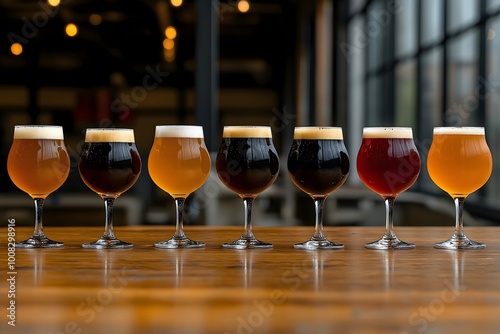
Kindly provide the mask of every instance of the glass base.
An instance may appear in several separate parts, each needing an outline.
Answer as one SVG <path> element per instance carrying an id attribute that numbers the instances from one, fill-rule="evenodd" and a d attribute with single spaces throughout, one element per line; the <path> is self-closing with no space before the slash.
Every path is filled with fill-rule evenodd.
<path id="1" fill-rule="evenodd" d="M 435 244 L 434 247 L 440 249 L 481 249 L 486 247 L 486 244 L 473 241 L 463 234 L 461 235 L 454 234 L 451 238 L 445 241 Z"/>
<path id="2" fill-rule="evenodd" d="M 167 249 L 188 248 L 197 248 L 204 247 L 206 243 L 194 241 L 186 237 L 180 238 L 173 237 L 168 240 L 156 243 L 155 242 L 155 247 L 158 248 Z"/>
<path id="3" fill-rule="evenodd" d="M 95 242 L 82 244 L 82 248 L 91 249 L 123 249 L 130 248 L 134 247 L 132 243 L 128 243 L 115 238 L 100 238 L 99 240 L 95 241 Z"/>
<path id="4" fill-rule="evenodd" d="M 343 249 L 345 245 L 338 243 L 332 242 L 326 239 L 320 238 L 322 239 L 315 238 L 313 237 L 308 241 L 301 243 L 294 244 L 294 248 L 298 249 L 307 250 L 311 250 L 332 249 Z"/>
<path id="5" fill-rule="evenodd" d="M 30 238 L 21 242 L 19 242 L 15 243 L 15 248 L 56 248 L 64 246 L 64 242 L 60 242 L 49 239 L 45 236 L 31 236 Z"/>
<path id="6" fill-rule="evenodd" d="M 241 237 L 241 238 L 235 241 L 227 243 L 222 244 L 222 247 L 226 248 L 235 249 L 243 249 L 262 248 L 272 248 L 273 246 L 272 244 L 260 241 L 255 238 L 245 238 Z"/>
<path id="7" fill-rule="evenodd" d="M 415 244 L 405 242 L 401 240 L 399 240 L 396 236 L 392 237 L 389 237 L 385 234 L 382 238 L 376 241 L 369 243 L 365 244 L 365 247 L 369 249 L 381 250 L 394 249 L 413 249 L 416 247 Z"/>

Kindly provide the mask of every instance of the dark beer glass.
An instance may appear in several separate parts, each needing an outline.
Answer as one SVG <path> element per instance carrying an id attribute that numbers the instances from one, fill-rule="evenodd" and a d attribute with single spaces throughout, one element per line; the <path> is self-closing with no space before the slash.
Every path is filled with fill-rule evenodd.
<path id="1" fill-rule="evenodd" d="M 256 239 L 252 231 L 251 211 L 252 203 L 256 196 L 273 184 L 279 172 L 279 158 L 272 141 L 271 127 L 241 126 L 225 126 L 223 132 L 222 142 L 216 158 L 216 168 L 218 176 L 224 185 L 242 198 L 245 209 L 245 229 L 243 235 L 236 241 L 222 244 L 223 247 L 240 249 L 253 248 L 271 248 L 272 244 L 263 242 Z"/>
<path id="2" fill-rule="evenodd" d="M 315 232 L 311 239 L 302 243 L 295 244 L 293 248 L 302 249 L 341 249 L 345 245 L 329 241 L 323 233 L 323 210 L 324 202 L 328 196 L 345 182 L 349 173 L 349 157 L 343 141 L 343 135 L 341 127 L 296 127 L 294 131 L 294 140 L 288 156 L 287 166 L 290 177 L 297 187 L 309 195 L 314 200 L 316 213 Z"/>
<path id="3" fill-rule="evenodd" d="M 397 196 L 412 186 L 420 173 L 420 157 L 413 140 L 412 128 L 403 127 L 364 127 L 363 132 L 363 140 L 357 158 L 357 167 L 358 175 L 365 185 L 384 199 L 386 210 L 386 231 L 382 238 L 376 241 L 366 244 L 365 248 L 376 249 L 406 249 L 415 248 L 414 244 L 404 242 L 398 239 L 393 228 L 393 212 L 394 202 Z"/>
<path id="4" fill-rule="evenodd" d="M 131 248 L 133 244 L 121 241 L 115 237 L 113 230 L 113 205 L 116 198 L 133 186 L 140 174 L 141 170 L 141 160 L 135 144 L 134 134 L 133 129 L 99 128 L 97 129 L 87 129 L 86 133 L 85 142 L 81 152 L 78 167 L 81 178 L 86 185 L 104 199 L 106 215 L 105 226 L 105 230 L 101 238 L 94 242 L 82 244 L 82 248 L 94 248 L 98 249 L 111 248 Z"/>

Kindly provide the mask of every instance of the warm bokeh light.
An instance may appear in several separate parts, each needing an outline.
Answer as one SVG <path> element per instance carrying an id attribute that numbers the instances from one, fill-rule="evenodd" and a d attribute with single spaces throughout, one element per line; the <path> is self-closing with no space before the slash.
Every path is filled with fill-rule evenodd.
<path id="1" fill-rule="evenodd" d="M 249 11 L 250 7 L 250 3 L 246 0 L 240 0 L 237 5 L 239 11 L 243 13 L 245 13 Z"/>
<path id="2" fill-rule="evenodd" d="M 167 39 L 164 39 L 163 43 L 163 47 L 167 50 L 172 50 L 174 48 L 175 44 L 173 40 L 171 39 L 165 38 Z"/>
<path id="3" fill-rule="evenodd" d="M 10 51 L 11 49 L 12 54 L 16 55 L 16 56 L 21 54 L 23 50 L 23 48 L 21 44 L 17 43 L 13 43 L 11 46 Z"/>
<path id="4" fill-rule="evenodd" d="M 65 30 L 67 35 L 71 37 L 75 36 L 77 34 L 78 30 L 76 25 L 72 23 L 70 23 L 66 26 Z"/>
<path id="5" fill-rule="evenodd" d="M 171 0 L 170 2 L 172 6 L 177 7 L 181 6 L 183 2 L 182 0 Z"/>
<path id="6" fill-rule="evenodd" d="M 89 16 L 89 20 L 90 24 L 94 25 L 95 26 L 100 25 L 102 23 L 102 19 L 101 15 L 97 14 L 93 14 Z"/>
<path id="7" fill-rule="evenodd" d="M 164 55 L 165 61 L 169 62 L 170 63 L 175 61 L 175 51 L 173 50 L 164 50 Z"/>
<path id="8" fill-rule="evenodd" d="M 60 0 L 48 0 L 48 4 L 54 7 L 58 6 L 60 4 Z"/>
<path id="9" fill-rule="evenodd" d="M 165 31 L 165 34 L 167 38 L 171 39 L 175 39 L 175 38 L 177 35 L 176 29 L 172 26 L 168 26 Z"/>

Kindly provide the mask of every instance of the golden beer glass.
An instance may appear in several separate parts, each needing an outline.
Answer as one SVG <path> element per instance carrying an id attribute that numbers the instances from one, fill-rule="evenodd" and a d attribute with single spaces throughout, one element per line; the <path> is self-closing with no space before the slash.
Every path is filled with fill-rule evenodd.
<path id="1" fill-rule="evenodd" d="M 170 239 L 156 243 L 155 248 L 190 248 L 206 246 L 203 242 L 198 242 L 190 239 L 185 235 L 183 226 L 184 222 L 183 211 L 185 200 L 189 195 L 203 185 L 209 176 L 211 165 L 210 156 L 204 141 L 203 129 L 201 126 L 167 125 L 156 126 L 155 137 L 148 160 L 148 171 L 155 184 L 174 198 L 176 206 L 176 229 L 174 234 Z"/>
<path id="2" fill-rule="evenodd" d="M 29 239 L 15 244 L 19 248 L 51 248 L 64 246 L 62 242 L 50 240 L 45 235 L 43 229 L 43 204 L 46 197 L 57 189 L 64 183 L 68 176 L 70 168 L 70 160 L 64 142 L 63 129 L 59 126 L 27 125 L 15 126 L 13 142 L 8 157 L 7 166 L 8 174 L 15 185 L 33 198 L 35 206 L 35 226 L 33 234 Z"/>
<path id="3" fill-rule="evenodd" d="M 454 199 L 456 211 L 456 223 L 455 232 L 450 239 L 435 244 L 434 247 L 442 249 L 465 249 L 484 248 L 486 244 L 472 241 L 463 233 L 463 206 L 466 197 L 484 185 L 490 177 L 492 170 L 492 157 L 485 138 L 485 131 L 483 127 L 435 127 L 433 137 L 427 160 L 427 166 L 430 177 L 437 186 L 446 192 Z"/>

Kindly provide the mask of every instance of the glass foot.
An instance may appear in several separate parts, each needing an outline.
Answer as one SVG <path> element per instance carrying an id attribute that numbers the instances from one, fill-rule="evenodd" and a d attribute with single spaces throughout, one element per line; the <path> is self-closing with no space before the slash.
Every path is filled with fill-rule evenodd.
<path id="1" fill-rule="evenodd" d="M 187 248 L 197 248 L 204 247 L 206 243 L 194 241 L 186 237 L 179 238 L 177 237 L 173 237 L 168 240 L 156 243 L 155 242 L 155 247 L 158 248 L 166 249 Z"/>
<path id="2" fill-rule="evenodd" d="M 451 238 L 445 241 L 435 244 L 434 247 L 440 249 L 481 249 L 486 247 L 486 244 L 473 241 L 463 234 L 461 235 L 454 234 Z"/>
<path id="3" fill-rule="evenodd" d="M 310 240 L 302 243 L 298 243 L 293 246 L 293 247 L 297 249 L 310 250 L 331 249 L 343 249 L 345 245 L 338 243 L 332 242 L 328 240 L 325 238 L 318 238 L 312 237 Z"/>
<path id="4" fill-rule="evenodd" d="M 222 247 L 226 248 L 237 249 L 242 249 L 261 248 L 272 248 L 273 246 L 272 244 L 260 241 L 255 238 L 245 238 L 241 237 L 241 238 L 235 241 L 227 243 L 222 244 Z"/>
<path id="5" fill-rule="evenodd" d="M 125 242 L 115 238 L 102 238 L 102 236 L 99 240 L 95 241 L 96 242 L 82 244 L 82 247 L 88 249 L 121 249 L 132 248 L 134 244 Z"/>
<path id="6" fill-rule="evenodd" d="M 381 250 L 394 249 L 412 249 L 416 247 L 415 244 L 409 243 L 403 241 L 398 239 L 396 236 L 392 237 L 389 237 L 385 234 L 382 238 L 376 241 L 369 243 L 365 244 L 365 247 L 369 249 Z"/>
<path id="7" fill-rule="evenodd" d="M 31 236 L 30 238 L 21 242 L 19 242 L 15 243 L 15 248 L 55 248 L 64 246 L 64 244 L 65 243 L 56 241 L 49 239 L 45 236 Z"/>

